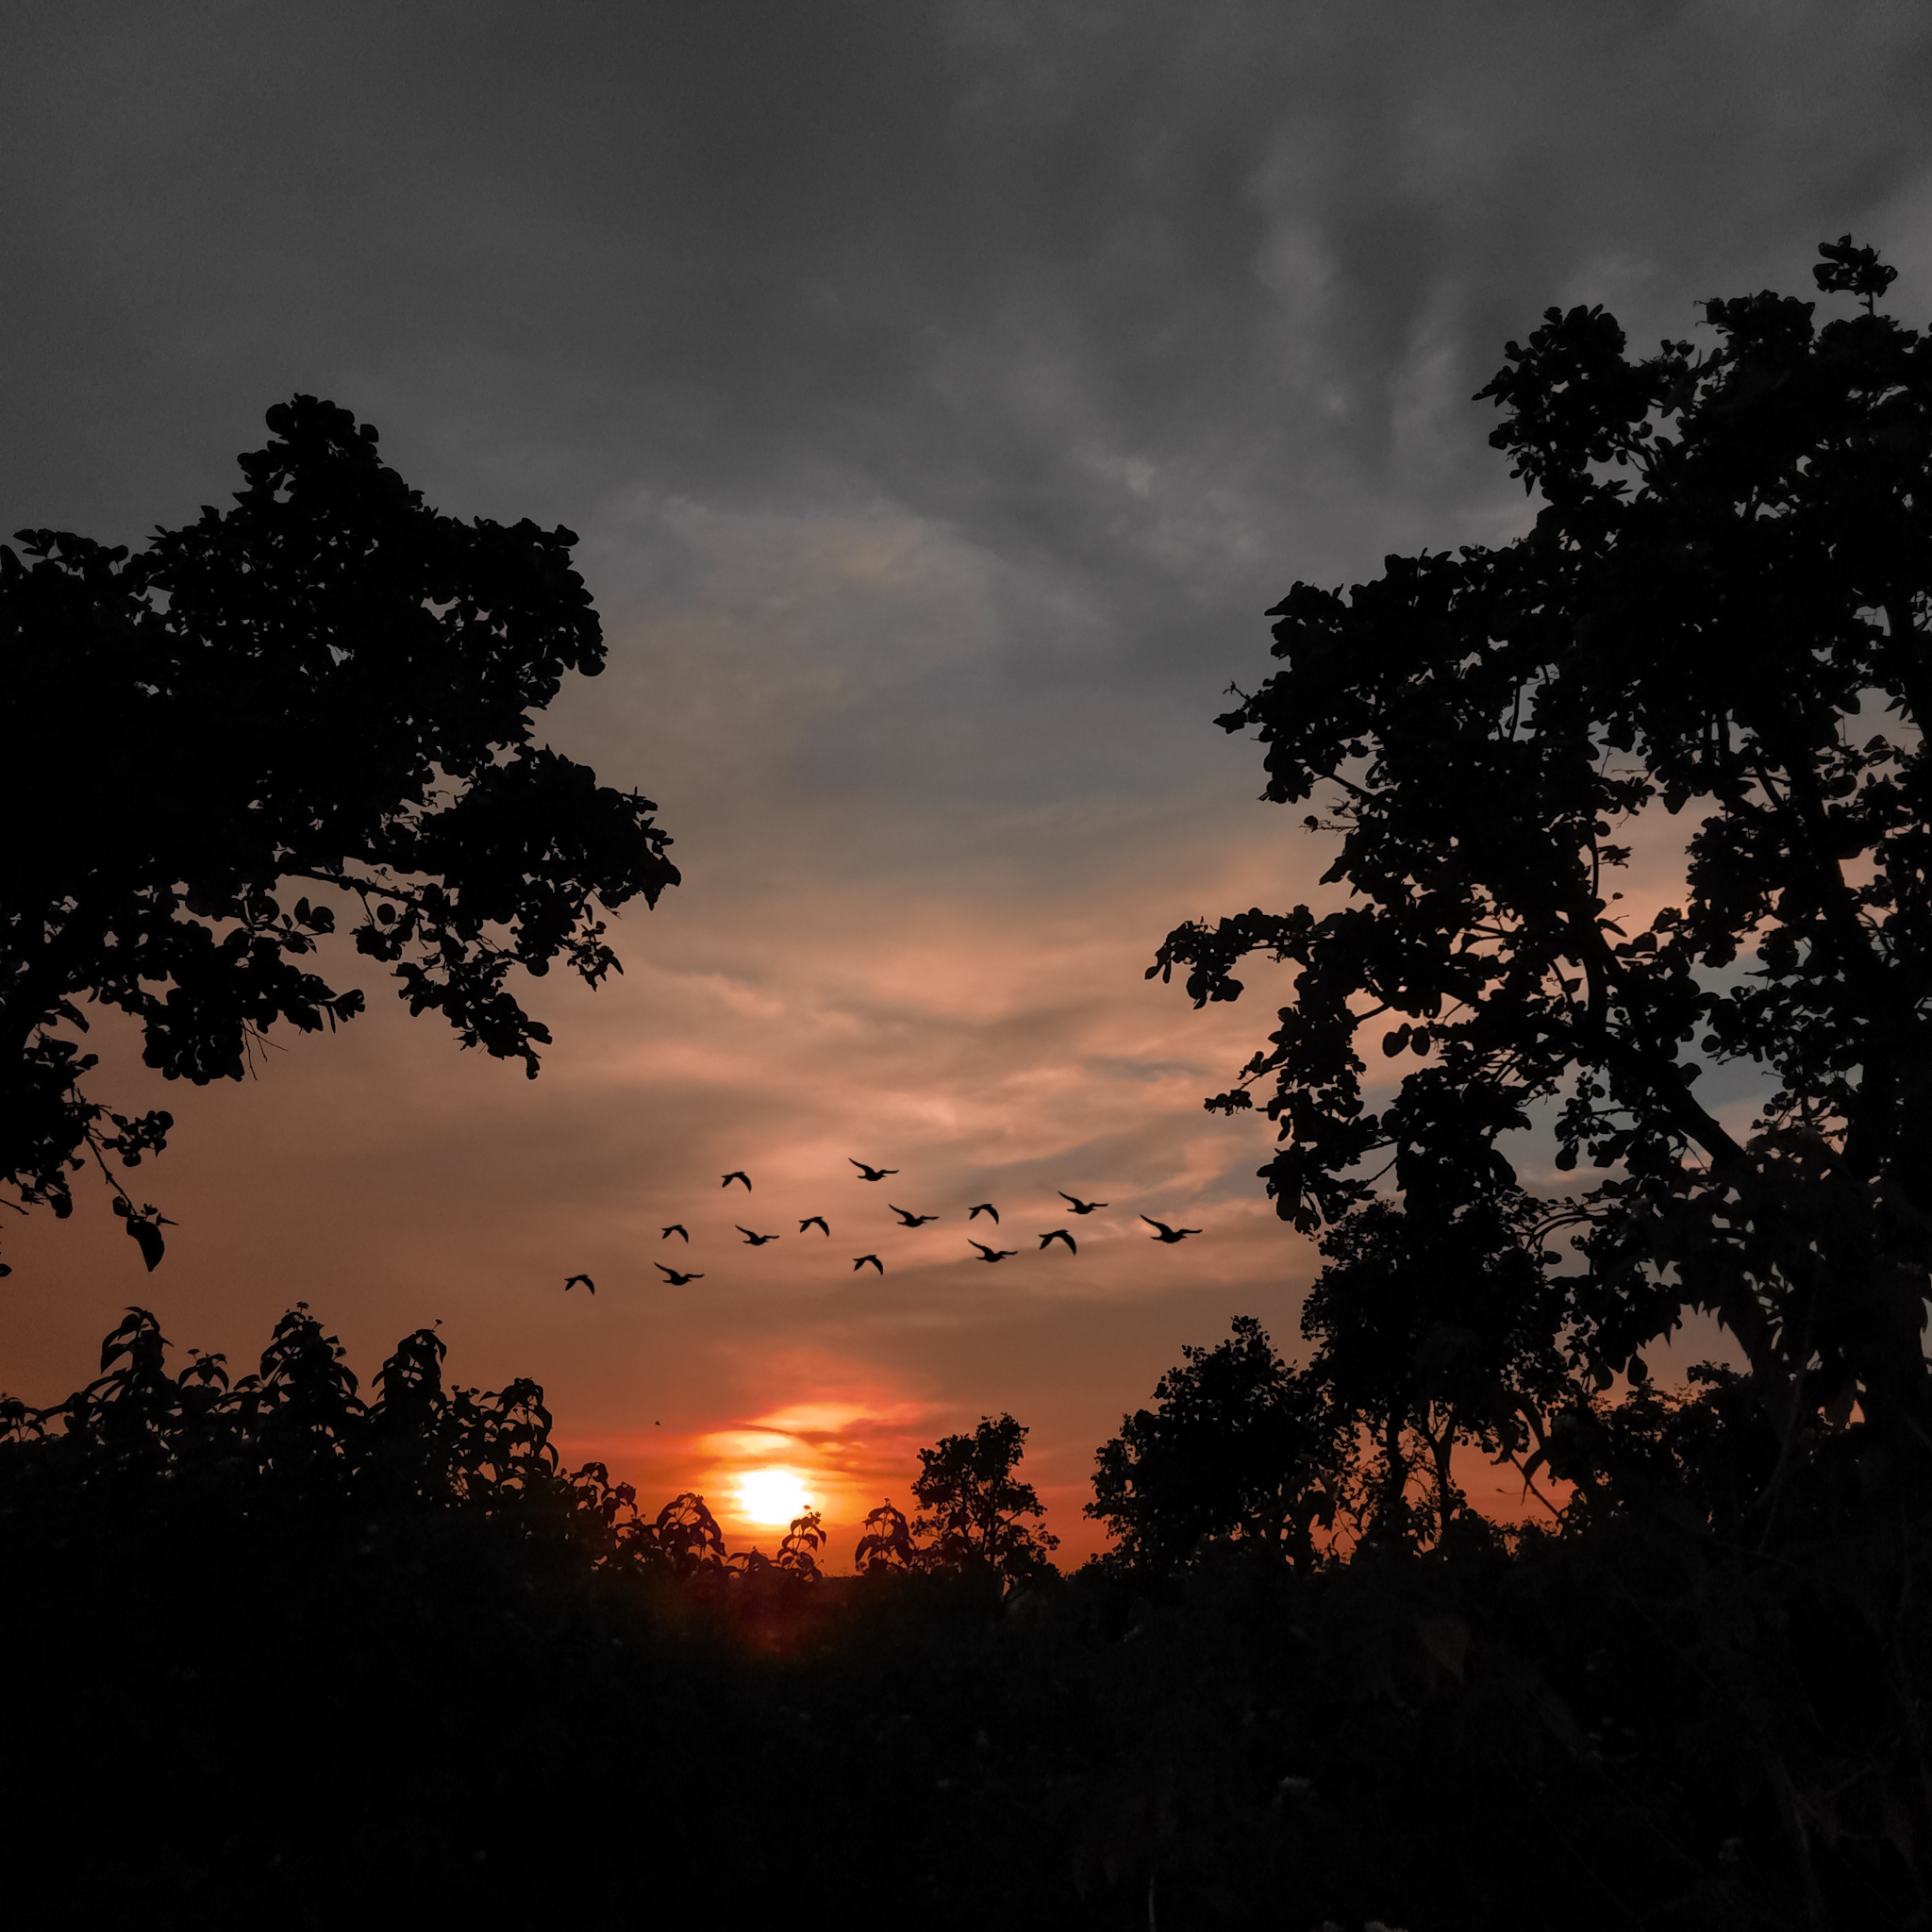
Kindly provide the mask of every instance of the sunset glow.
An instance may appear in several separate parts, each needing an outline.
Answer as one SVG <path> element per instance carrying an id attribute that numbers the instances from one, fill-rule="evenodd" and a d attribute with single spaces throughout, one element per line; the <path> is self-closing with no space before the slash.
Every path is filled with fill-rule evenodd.
<path id="1" fill-rule="evenodd" d="M 737 1481 L 738 1514 L 747 1523 L 763 1526 L 785 1527 L 813 1506 L 798 1474 L 787 1469 L 762 1469 L 746 1472 Z"/>

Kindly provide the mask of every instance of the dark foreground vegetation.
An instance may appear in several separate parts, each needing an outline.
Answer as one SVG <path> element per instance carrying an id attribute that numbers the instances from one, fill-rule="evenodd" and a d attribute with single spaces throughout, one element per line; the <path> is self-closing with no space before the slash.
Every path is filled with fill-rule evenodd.
<path id="1" fill-rule="evenodd" d="M 946 1538 L 944 1501 L 913 1539 L 872 1532 L 869 1574 L 824 1576 L 815 1522 L 804 1518 L 774 1557 L 730 1556 L 698 1498 L 679 1497 L 652 1519 L 598 1467 L 560 1472 L 539 1390 L 445 1391 L 432 1332 L 404 1341 L 363 1403 L 336 1346 L 302 1309 L 283 1321 L 258 1374 L 233 1385 L 208 1357 L 171 1375 L 153 1319 L 135 1314 L 105 1346 L 102 1379 L 45 1416 L 10 1403 L 0 1457 L 0 1641 L 8 1739 L 0 1770 L 14 1907 L 87 1925 L 338 1924 L 517 1909 L 543 1923 L 608 1927 L 836 1913 L 858 1924 L 1320 1927 L 1907 1925 L 1920 1921 L 1931 1566 L 1915 1536 L 1860 1497 L 1856 1427 L 1806 1440 L 1774 1555 L 1751 1547 L 1723 1500 L 1758 1442 L 1724 1420 L 1725 1390 L 1603 1407 L 1597 1486 L 1557 1533 L 1505 1538 L 1465 1509 L 1431 1543 L 1368 1533 L 1348 1559 L 1293 1560 L 1254 1524 L 1202 1539 L 1185 1561 L 1108 1559 L 1060 1578 L 1024 1542 L 1025 1492 L 1002 1467 L 1017 1544 Z M 1248 1324 L 1176 1375 L 1256 1364 Z"/>
<path id="2" fill-rule="evenodd" d="M 317 1323 L 291 1314 L 254 1377 L 202 1357 L 171 1375 L 153 1319 L 131 1314 L 92 1388 L 44 1414 L 11 1406 L 0 1462 L 8 1904 L 83 1925 L 425 1921 L 485 1908 L 580 1926 L 845 1917 L 858 1924 L 1470 1928 L 1924 1926 L 1932 1856 L 1932 1387 L 1924 1349 L 1932 1218 L 1932 340 L 1878 311 L 1893 273 L 1847 236 L 1812 271 L 1838 315 L 1770 291 L 1706 304 L 1709 338 L 1637 360 L 1602 309 L 1552 310 L 1484 391 L 1538 515 L 1509 545 L 1402 558 L 1347 592 L 1297 584 L 1274 612 L 1276 671 L 1220 722 L 1263 741 L 1271 800 L 1302 807 L 1347 903 L 1178 926 L 1155 960 L 1202 1002 L 1238 999 L 1252 958 L 1289 970 L 1277 1027 L 1210 1108 L 1276 1123 L 1267 1187 L 1324 1256 L 1291 1369 L 1253 1322 L 1189 1352 L 1098 1457 L 1092 1505 L 1114 1554 L 1059 1577 L 1009 1416 L 923 1450 L 912 1520 L 883 1505 L 841 1581 L 808 1516 L 771 1554 L 731 1554 L 695 1495 L 647 1515 L 602 1469 L 558 1470 L 539 1391 L 445 1391 L 434 1334 L 406 1340 L 364 1403 Z M 648 805 L 535 749 L 528 712 L 602 654 L 564 533 L 448 525 L 423 509 L 341 410 L 298 398 L 237 505 L 132 560 L 52 532 L 0 558 L 14 817 L 35 859 L 5 904 L 0 1158 L 21 1206 L 72 1207 L 71 1176 L 92 1158 L 150 1268 L 166 1217 L 112 1178 L 162 1148 L 168 1116 L 121 1117 L 82 1093 L 84 1000 L 140 1016 L 150 1063 L 174 1078 L 235 1078 L 263 1028 L 341 1023 L 360 1005 L 301 969 L 335 915 L 272 893 L 291 878 L 360 903 L 356 944 L 473 1042 L 534 1065 L 541 1030 L 505 991 L 510 967 L 609 971 L 601 910 L 675 882 Z M 47 728 L 75 679 L 137 750 L 188 746 L 58 826 L 70 752 Z M 1550 1527 L 1504 1536 L 1457 1488 L 1456 1452 L 1479 1451 L 1547 1500 Z M 1646 1352 L 1711 1318 L 1740 1361 L 1659 1391 Z M 398 723 L 359 769 L 315 755 L 387 705 Z"/>

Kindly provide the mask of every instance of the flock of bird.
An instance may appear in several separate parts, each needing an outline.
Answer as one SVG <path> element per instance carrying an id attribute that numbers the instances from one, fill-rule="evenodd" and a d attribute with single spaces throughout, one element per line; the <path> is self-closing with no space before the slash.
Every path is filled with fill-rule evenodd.
<path id="1" fill-rule="evenodd" d="M 1156 1231 L 1149 1239 L 1171 1245 L 1204 1231 L 1196 1228 L 1175 1227 L 1143 1215 L 1139 1217 Z M 940 1221 L 938 1214 L 916 1213 L 887 1202 L 900 1227 L 912 1230 Z M 1063 1191 L 1056 1191 L 1074 1217 L 1084 1217 L 1109 1208 L 1106 1201 L 1085 1201 Z M 994 1265 L 1022 1252 L 1002 1248 L 967 1237 L 979 1260 Z M 1074 1236 L 1062 1226 L 1038 1235 L 1039 1250 L 1043 1252 L 1056 1241 L 1063 1243 L 1070 1256 L 1079 1252 Z M 878 1167 L 848 1158 L 862 1181 L 877 1184 L 901 1172 L 895 1169 Z M 705 1274 L 654 1263 L 670 1286 L 680 1287 L 705 1278 Z M 779 1233 L 763 1233 L 734 1223 L 746 1246 L 762 1247 L 782 1238 Z M 969 1224 L 986 1214 L 996 1229 L 1000 1224 L 1000 1211 L 991 1201 L 973 1205 L 966 1217 Z M 828 1241 L 832 1233 L 824 1214 L 813 1214 L 799 1221 L 800 1236 L 814 1228 Z M 753 1182 L 744 1171 L 735 1170 L 722 1175 L 721 1186 L 727 1190 L 736 1182 L 750 1195 Z M 855 1257 L 851 1266 L 855 1274 L 870 1264 L 881 1277 L 886 1271 L 876 1252 Z M 675 1223 L 662 1228 L 659 1241 L 679 1237 L 689 1248 L 691 1237 L 683 1223 Z M 564 1283 L 566 1292 L 579 1284 L 594 1296 L 596 1284 L 587 1273 L 573 1274 Z"/>

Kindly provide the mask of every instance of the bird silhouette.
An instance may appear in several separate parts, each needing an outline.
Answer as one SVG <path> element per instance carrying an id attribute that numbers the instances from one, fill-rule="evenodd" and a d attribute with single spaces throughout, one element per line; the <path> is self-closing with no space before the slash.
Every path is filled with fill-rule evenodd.
<path id="1" fill-rule="evenodd" d="M 1158 1231 L 1149 1238 L 1168 1245 L 1176 1242 L 1188 1236 L 1202 1233 L 1200 1229 L 1174 1228 L 1142 1214 L 1140 1218 Z"/>
<path id="2" fill-rule="evenodd" d="M 969 1238 L 969 1244 L 979 1251 L 979 1259 L 991 1263 L 1015 1256 L 1018 1251 L 1007 1251 L 999 1250 Z"/>
<path id="3" fill-rule="evenodd" d="M 1040 1247 L 1042 1252 L 1054 1240 L 1064 1242 L 1070 1254 L 1077 1254 L 1077 1248 L 1075 1241 L 1066 1229 L 1059 1229 L 1039 1236 Z"/>
<path id="4" fill-rule="evenodd" d="M 1074 1213 L 1080 1215 L 1085 1215 L 1110 1205 L 1105 1202 L 1084 1202 L 1061 1191 L 1057 1191 L 1062 1199 L 1066 1200 Z"/>
<path id="5" fill-rule="evenodd" d="M 860 1170 L 860 1177 L 868 1181 L 876 1182 L 891 1174 L 896 1174 L 900 1170 L 874 1168 L 864 1162 L 848 1157 L 848 1162 Z"/>
<path id="6" fill-rule="evenodd" d="M 914 1227 L 936 1221 L 939 1217 L 935 1215 L 914 1215 L 893 1204 L 889 1203 L 891 1211 L 898 1215 L 904 1226 Z"/>
<path id="7" fill-rule="evenodd" d="M 692 1281 L 705 1278 L 702 1273 L 680 1272 L 661 1264 L 655 1264 L 664 1275 L 669 1285 L 683 1286 Z"/>
<path id="8" fill-rule="evenodd" d="M 675 1224 L 663 1228 L 660 1235 L 660 1239 L 668 1239 L 674 1232 L 689 1244 L 690 1239 L 688 1232 L 684 1225 L 680 1224 Z"/>
<path id="9" fill-rule="evenodd" d="M 972 1208 L 969 1213 L 969 1220 L 975 1218 L 983 1212 L 990 1215 L 997 1225 L 1000 1218 L 997 1208 L 991 1203 L 983 1203 Z"/>
<path id="10" fill-rule="evenodd" d="M 799 1224 L 799 1233 L 803 1233 L 810 1226 L 815 1224 L 819 1226 L 823 1234 L 829 1238 L 829 1229 L 823 1216 L 812 1216 L 802 1220 Z"/>
<path id="11" fill-rule="evenodd" d="M 569 1277 L 563 1285 L 566 1292 L 580 1281 L 585 1287 L 593 1297 L 596 1291 L 594 1282 L 588 1274 L 578 1274 Z"/>
<path id="12" fill-rule="evenodd" d="M 728 1187 L 732 1181 L 737 1180 L 743 1184 L 747 1191 L 752 1191 L 752 1185 L 746 1174 L 742 1171 L 733 1171 L 723 1175 L 721 1183 L 722 1187 Z"/>
<path id="13" fill-rule="evenodd" d="M 868 1254 L 856 1258 L 852 1266 L 855 1273 L 864 1265 L 870 1263 L 881 1276 L 885 1271 L 882 1264 L 876 1255 Z"/>
<path id="14" fill-rule="evenodd" d="M 745 1235 L 745 1243 L 752 1245 L 763 1245 L 781 1238 L 775 1234 L 759 1234 L 744 1228 L 740 1224 L 734 1224 L 741 1234 Z"/>

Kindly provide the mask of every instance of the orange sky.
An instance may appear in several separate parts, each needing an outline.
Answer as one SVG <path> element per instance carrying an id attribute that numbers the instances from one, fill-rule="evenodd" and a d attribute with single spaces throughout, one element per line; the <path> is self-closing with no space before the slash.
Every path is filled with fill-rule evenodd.
<path id="1" fill-rule="evenodd" d="M 1180 991 L 1141 978 L 1155 942 L 1174 919 L 1279 889 L 1268 841 L 1227 837 L 1257 810 L 1180 817 L 1121 807 L 1043 809 L 973 827 L 972 851 L 953 855 L 828 814 L 775 841 L 748 815 L 747 850 L 678 848 L 691 884 L 620 927 L 625 974 L 594 996 L 553 977 L 531 992 L 558 1037 L 540 1079 L 470 1053 L 386 997 L 336 1038 L 288 1040 L 246 1086 L 174 1091 L 111 1054 L 119 1104 L 166 1103 L 178 1116 L 175 1148 L 136 1178 L 179 1224 L 156 1276 L 90 1197 L 73 1222 L 8 1228 L 8 1255 L 34 1292 L 4 1304 L 8 1384 L 41 1400 L 65 1391 L 125 1302 L 156 1307 L 173 1341 L 251 1357 L 282 1307 L 305 1298 L 341 1333 L 364 1378 L 407 1327 L 441 1319 L 456 1377 L 492 1384 L 520 1372 L 544 1382 L 567 1456 L 603 1457 L 653 1499 L 695 1485 L 737 1535 L 733 1476 L 747 1466 L 797 1469 L 848 1550 L 852 1524 L 885 1494 L 906 1505 L 917 1444 L 1006 1409 L 1033 1426 L 1027 1464 L 1070 1555 L 1095 1546 L 1078 1513 L 1094 1451 L 1188 1342 L 1218 1340 L 1232 1313 L 1257 1312 L 1288 1345 L 1310 1250 L 1275 1219 L 1252 1178 L 1266 1132 L 1204 1113 L 1199 1102 L 1250 1049 L 1258 1007 L 1195 1013 Z M 967 1208 L 992 1199 L 1014 1258 L 988 1266 L 967 1247 Z M 1152 1241 L 1140 1212 L 1204 1230 L 1176 1248 Z M 941 1217 L 915 1233 L 895 1226 L 887 1201 Z M 1079 1255 L 1037 1249 L 1041 1231 L 1073 1229 Z M 879 1185 L 860 1180 L 848 1154 L 902 1171 Z M 652 1267 L 661 1257 L 705 1277 L 675 1290 Z M 841 853 L 833 880 L 809 872 L 811 851 Z M 1075 1218 L 1056 1189 L 1110 1205 Z M 560 1287 L 578 1269 L 596 1278 L 596 1299 Z M 751 1173 L 754 1194 L 719 1183 L 735 1167 Z M 783 1237 L 752 1250 L 733 1224 Z M 883 1279 L 850 1264 L 870 1250 L 886 1263 Z M 658 1235 L 671 1221 L 690 1227 L 691 1248 Z M 796 1224 L 825 1214 L 832 1239 Z"/>

